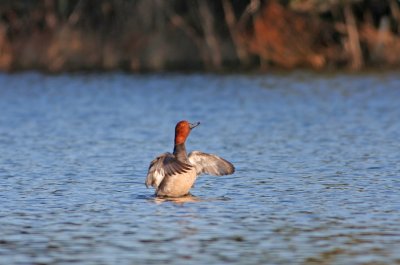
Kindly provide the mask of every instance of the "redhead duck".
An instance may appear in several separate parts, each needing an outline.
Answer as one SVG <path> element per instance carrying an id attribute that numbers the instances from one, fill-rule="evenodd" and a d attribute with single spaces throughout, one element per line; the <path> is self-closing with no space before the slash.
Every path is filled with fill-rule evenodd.
<path id="1" fill-rule="evenodd" d="M 194 183 L 198 175 L 203 174 L 207 174 L 220 176 L 234 173 L 235 169 L 231 163 L 222 158 L 212 154 L 209 154 L 198 151 L 193 151 L 187 155 L 185 146 L 185 142 L 192 129 L 198 126 L 199 122 L 191 124 L 187 121 L 181 121 L 176 124 L 175 131 L 174 150 L 172 154 L 168 152 L 160 155 L 151 162 L 148 171 L 145 183 L 146 187 L 153 186 L 156 192 L 156 196 L 163 197 L 180 197 L 188 194 Z"/>

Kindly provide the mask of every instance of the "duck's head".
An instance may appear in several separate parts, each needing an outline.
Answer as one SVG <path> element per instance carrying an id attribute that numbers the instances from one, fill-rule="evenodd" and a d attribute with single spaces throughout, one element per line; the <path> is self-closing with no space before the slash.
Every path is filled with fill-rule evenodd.
<path id="1" fill-rule="evenodd" d="M 192 129 L 196 127 L 200 124 L 200 122 L 190 123 L 187 121 L 182 121 L 178 122 L 175 128 L 175 145 L 185 143 L 186 140 Z"/>

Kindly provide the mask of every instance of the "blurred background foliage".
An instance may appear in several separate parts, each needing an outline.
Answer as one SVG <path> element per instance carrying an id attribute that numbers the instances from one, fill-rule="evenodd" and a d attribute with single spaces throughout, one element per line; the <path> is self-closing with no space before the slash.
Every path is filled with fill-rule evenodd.
<path id="1" fill-rule="evenodd" d="M 399 36 L 400 4 L 398 0 L 215 0 L 100 0 L 96 1 L 82 0 L 1 0 L 0 5 L 0 71 L 12 71 L 34 69 L 52 72 L 87 70 L 123 70 L 135 72 L 158 71 L 219 71 L 266 70 L 274 68 L 292 69 L 297 68 L 330 69 L 346 69 L 359 70 L 368 67 L 391 68 L 400 66 L 400 40 Z"/>

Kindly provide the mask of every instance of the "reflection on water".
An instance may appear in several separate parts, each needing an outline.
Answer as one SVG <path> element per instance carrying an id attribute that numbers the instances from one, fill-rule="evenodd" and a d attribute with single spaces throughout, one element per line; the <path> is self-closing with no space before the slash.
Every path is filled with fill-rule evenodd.
<path id="1" fill-rule="evenodd" d="M 231 200 L 231 199 L 227 197 L 209 198 L 203 198 L 191 195 L 190 193 L 189 195 L 188 195 L 181 197 L 174 198 L 170 197 L 154 197 L 156 196 L 151 197 L 151 201 L 155 202 L 155 203 L 159 204 L 167 202 L 172 202 L 178 204 L 190 203 L 201 202 L 223 201 Z"/>
<path id="2" fill-rule="evenodd" d="M 154 202 L 159 204 L 161 203 L 168 202 L 172 202 L 178 204 L 188 203 L 193 202 L 201 202 L 203 201 L 199 198 L 194 196 L 188 195 L 186 196 L 185 196 L 177 198 L 170 198 L 166 197 L 162 198 L 157 198 L 159 197 L 154 198 Z"/>
<path id="3" fill-rule="evenodd" d="M 397 74 L 353 75 L 322 76 L 303 73 L 264 76 L 158 75 L 133 76 L 120 74 L 48 76 L 32 73 L 0 75 L 0 228 L 0 264 L 61 264 L 70 263 L 103 264 L 328 264 L 400 264 L 400 165 L 400 106 L 400 79 Z M 216 153 L 233 162 L 237 170 L 234 175 L 219 177 L 200 176 L 190 196 L 178 199 L 159 199 L 153 197 L 153 190 L 145 188 L 144 181 L 149 162 L 157 155 L 172 149 L 174 125 L 180 119 L 202 121 L 201 127 L 191 134 L 187 144 L 187 149 Z"/>

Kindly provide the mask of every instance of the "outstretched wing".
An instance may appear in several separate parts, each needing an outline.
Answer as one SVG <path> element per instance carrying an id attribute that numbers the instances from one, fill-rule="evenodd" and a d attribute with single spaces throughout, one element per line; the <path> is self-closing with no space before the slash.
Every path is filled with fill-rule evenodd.
<path id="1" fill-rule="evenodd" d="M 185 173 L 191 169 L 191 166 L 181 162 L 176 159 L 173 154 L 167 152 L 159 156 L 153 160 L 150 164 L 147 175 L 145 183 L 146 187 L 153 186 L 156 190 L 162 181 L 163 181 L 164 177 L 171 176 L 177 174 Z"/>
<path id="2" fill-rule="evenodd" d="M 196 168 L 197 174 L 207 174 L 220 176 L 222 175 L 226 175 L 234 173 L 235 169 L 233 165 L 228 161 L 222 158 L 212 154 L 209 154 L 198 151 L 194 151 L 189 154 L 188 158 L 190 163 Z"/>

